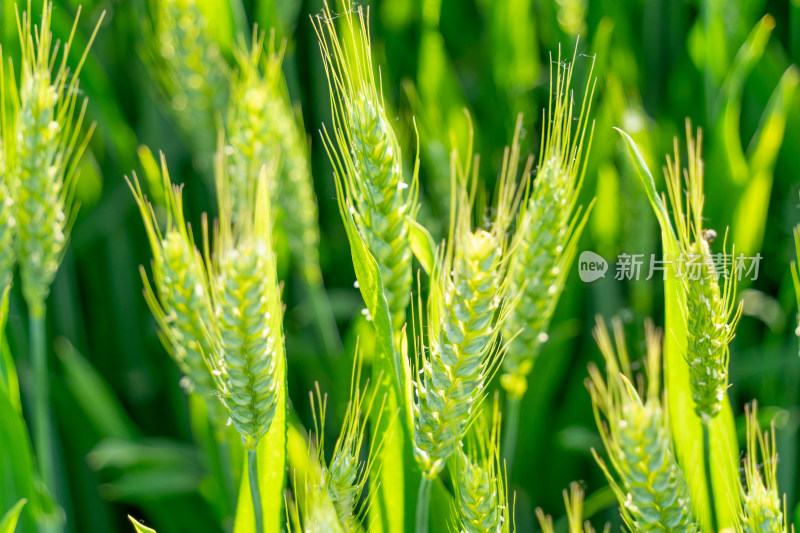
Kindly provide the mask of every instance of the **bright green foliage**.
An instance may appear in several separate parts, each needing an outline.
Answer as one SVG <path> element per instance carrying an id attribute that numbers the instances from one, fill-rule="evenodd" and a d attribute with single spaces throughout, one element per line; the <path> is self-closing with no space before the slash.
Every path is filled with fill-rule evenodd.
<path id="1" fill-rule="evenodd" d="M 475 438 L 467 439 L 468 449 L 467 453 L 462 446 L 456 450 L 456 463 L 455 490 L 460 522 L 459 533 L 505 533 L 511 531 L 512 515 L 507 496 L 506 477 L 499 453 L 500 417 L 496 406 L 493 413 L 493 423 L 488 427 L 480 418 L 476 423 Z"/>
<path id="2" fill-rule="evenodd" d="M 420 375 L 416 382 L 417 401 L 414 407 L 415 418 L 414 439 L 416 459 L 425 476 L 433 478 L 443 469 L 445 462 L 454 451 L 483 395 L 483 389 L 498 362 L 496 340 L 498 315 L 508 286 L 505 282 L 507 240 L 506 232 L 516 210 L 521 195 L 516 193 L 516 178 L 519 155 L 519 128 L 512 147 L 507 153 L 502 174 L 498 184 L 498 197 L 495 215 L 488 230 L 472 226 L 473 209 L 477 180 L 477 165 L 470 176 L 471 154 L 467 155 L 467 165 L 461 170 L 455 151 L 451 158 L 453 186 L 452 218 L 448 246 L 441 252 L 434 270 L 428 313 L 429 347 L 418 346 Z"/>
<path id="3" fill-rule="evenodd" d="M 787 529 L 784 517 L 784 504 L 777 488 L 777 478 L 778 458 L 775 446 L 775 431 L 773 425 L 770 432 L 761 433 L 757 418 L 757 404 L 753 403 L 752 409 L 748 409 L 746 414 L 747 424 L 747 453 L 744 464 L 746 486 L 743 491 L 743 509 L 736 529 L 742 533 L 786 533 Z"/>
<path id="4" fill-rule="evenodd" d="M 326 135 L 326 146 L 339 178 L 343 181 L 348 203 L 359 231 L 379 266 L 394 329 L 398 332 L 405 323 L 411 288 L 411 250 L 409 242 L 409 218 L 415 214 L 416 178 L 411 185 L 404 179 L 401 150 L 388 116 L 381 92 L 375 82 L 366 15 L 359 6 L 356 16 L 345 17 L 344 36 L 339 35 L 330 12 L 326 10 L 326 17 L 316 19 L 315 25 L 330 87 L 335 143 Z"/>
<path id="5" fill-rule="evenodd" d="M 150 4 L 151 16 L 151 27 L 144 27 L 147 39 L 145 58 L 170 111 L 175 117 L 182 133 L 191 142 L 198 164 L 203 168 L 210 168 L 216 141 L 217 116 L 224 111 L 227 95 L 228 66 L 208 31 L 208 23 L 195 0 L 152 0 Z"/>
<path id="6" fill-rule="evenodd" d="M 168 217 L 165 231 L 159 229 L 154 209 L 146 199 L 135 175 L 131 186 L 143 220 L 153 255 L 152 269 L 154 284 L 150 285 L 143 266 L 141 270 L 147 303 L 158 323 L 167 348 L 185 376 L 184 386 L 207 399 L 214 393 L 215 385 L 205 359 L 214 355 L 215 351 L 212 345 L 213 311 L 208 288 L 208 280 L 202 258 L 195 245 L 191 231 L 184 218 L 181 186 L 171 184 L 165 160 L 161 155 L 161 170 Z"/>
<path id="7" fill-rule="evenodd" d="M 5 83 L 3 65 L 2 51 L 0 48 L 0 292 L 11 283 L 13 270 L 15 262 L 14 245 L 15 226 L 14 201 L 9 188 L 9 177 L 7 173 L 7 161 L 12 149 L 5 141 L 12 134 L 9 129 L 4 105 L 5 99 Z"/>
<path id="8" fill-rule="evenodd" d="M 0 533 L 14 533 L 21 512 L 27 502 L 26 498 L 19 501 L 0 518 Z"/>
<path id="9" fill-rule="evenodd" d="M 503 336 L 511 340 L 503 364 L 502 384 L 511 398 L 521 398 L 527 389 L 527 376 L 532 369 L 543 343 L 547 341 L 549 325 L 575 254 L 576 246 L 586 218 L 581 222 L 575 212 L 576 202 L 581 189 L 591 137 L 585 142 L 588 119 L 594 87 L 591 81 L 587 83 L 580 111 L 575 122 L 571 86 L 573 65 L 562 66 L 560 52 L 557 62 L 551 62 L 551 99 L 544 126 L 538 173 L 533 182 L 529 196 L 523 203 L 520 226 L 515 237 L 515 252 L 509 268 L 509 279 L 511 294 L 521 294 L 503 327 Z"/>
<path id="10" fill-rule="evenodd" d="M 800 225 L 794 228 L 794 233 L 795 247 L 798 259 L 792 262 L 791 269 L 794 286 L 797 299 L 797 328 L 795 332 L 798 337 L 800 337 L 800 267 L 797 266 L 800 264 Z"/>
<path id="11" fill-rule="evenodd" d="M 604 322 L 600 321 L 595 329 L 595 337 L 607 365 L 606 379 L 595 365 L 590 365 L 590 379 L 587 383 L 591 396 L 597 424 L 615 476 L 595 452 L 595 458 L 603 470 L 618 499 L 624 521 L 632 532 L 664 531 L 677 532 L 696 532 L 699 527 L 693 522 L 692 507 L 688 487 L 674 455 L 669 431 L 661 404 L 660 371 L 660 335 L 647 323 L 646 393 L 642 394 L 635 389 L 621 321 L 615 319 L 614 326 L 615 347 Z"/>
<path id="12" fill-rule="evenodd" d="M 235 52 L 237 71 L 231 82 L 231 92 L 226 125 L 227 139 L 231 149 L 231 193 L 235 206 L 241 204 L 244 198 L 254 192 L 262 166 L 275 167 L 274 178 L 268 184 L 269 195 L 274 214 L 273 223 L 285 230 L 291 251 L 303 275 L 315 285 L 321 282 L 318 253 L 319 239 L 318 212 L 304 132 L 298 118 L 294 115 L 281 70 L 283 50 L 275 50 L 274 37 L 270 40 L 266 56 L 264 54 L 264 35 L 253 34 L 253 47 L 249 52 L 242 43 Z"/>
<path id="13" fill-rule="evenodd" d="M 156 533 L 156 530 L 145 526 L 135 519 L 129 515 L 128 517 L 134 528 L 137 533 Z"/>
<path id="14" fill-rule="evenodd" d="M 686 296 L 687 351 L 686 359 L 689 366 L 692 395 L 697 415 L 705 422 L 714 417 L 720 412 L 728 385 L 728 345 L 734 334 L 735 327 L 741 312 L 741 306 L 734 312 L 735 284 L 734 272 L 717 272 L 709 246 L 715 235 L 714 231 L 704 230 L 702 225 L 703 191 L 702 132 L 698 132 L 697 139 L 693 139 L 690 122 L 686 122 L 688 158 L 689 168 L 682 173 L 677 142 L 675 144 L 674 159 L 667 157 L 666 180 L 676 226 L 679 246 L 682 257 L 673 259 L 683 262 L 685 270 L 682 281 Z M 685 180 L 686 195 L 681 187 Z M 720 287 L 720 276 L 726 277 Z"/>
<path id="15" fill-rule="evenodd" d="M 22 292 L 35 316 L 44 314 L 44 304 L 65 249 L 73 213 L 73 189 L 76 176 L 75 167 L 86 146 L 89 136 L 81 132 L 87 100 L 79 104 L 78 77 L 94 36 L 90 40 L 78 65 L 73 70 L 68 67 L 67 62 L 78 17 L 72 35 L 61 47 L 60 57 L 51 30 L 52 5 L 46 2 L 39 26 L 33 27 L 29 8 L 18 21 L 19 36 L 22 50 L 19 86 L 13 88 L 11 97 L 14 114 L 14 138 L 13 151 L 6 147 L 9 157 L 6 163 L 12 195 L 16 201 L 17 254 L 21 270 Z"/>
<path id="16" fill-rule="evenodd" d="M 219 354 L 209 360 L 221 400 L 227 409 L 234 426 L 241 435 L 248 450 L 253 450 L 269 429 L 278 405 L 279 395 L 283 394 L 285 360 L 282 324 L 283 312 L 270 231 L 270 217 L 266 171 L 262 171 L 256 190 L 233 217 L 226 157 L 220 153 L 216 163 L 217 187 L 220 217 L 213 263 L 208 261 L 217 322 L 215 333 Z"/>

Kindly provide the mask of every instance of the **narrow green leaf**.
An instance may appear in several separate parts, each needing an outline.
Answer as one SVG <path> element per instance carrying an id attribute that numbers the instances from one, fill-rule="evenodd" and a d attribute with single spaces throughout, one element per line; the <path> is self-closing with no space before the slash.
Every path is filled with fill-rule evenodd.
<path id="1" fill-rule="evenodd" d="M 739 199 L 733 221 L 733 240 L 738 251 L 748 256 L 753 255 L 760 250 L 764 235 L 772 190 L 775 165 L 780 148 L 783 143 L 786 126 L 787 114 L 792 108 L 800 83 L 797 66 L 791 66 L 786 70 L 772 94 L 763 116 L 761 124 L 753 139 L 748 156 L 748 166 L 750 177 Z"/>
<path id="2" fill-rule="evenodd" d="M 0 390 L 6 393 L 11 403 L 20 415 L 22 412 L 18 378 L 17 377 L 16 367 L 5 335 L 5 328 L 7 320 L 10 286 L 3 291 L 3 294 L 0 298 Z"/>
<path id="3" fill-rule="evenodd" d="M 156 533 L 155 530 L 145 526 L 132 517 L 133 516 L 127 515 L 137 533 Z"/>
<path id="4" fill-rule="evenodd" d="M 676 241 L 675 232 L 669 219 L 668 212 L 664 204 L 662 196 L 658 193 L 653 176 L 644 158 L 634 140 L 625 132 L 619 128 L 614 128 L 621 135 L 629 152 L 630 156 L 644 187 L 648 198 L 654 210 L 656 216 L 662 228 L 662 232 L 667 232 L 667 238 L 670 242 L 669 250 L 675 250 Z"/>
<path id="5" fill-rule="evenodd" d="M 431 275 L 434 266 L 436 246 L 432 236 L 424 226 L 413 219 L 409 219 L 409 235 L 410 245 L 413 252 L 426 274 Z"/>
<path id="6" fill-rule="evenodd" d="M 64 383 L 100 435 L 111 438 L 129 440 L 138 435 L 138 431 L 114 392 L 105 380 L 92 366 L 64 337 L 56 339 L 55 351 L 64 370 Z"/>
<path id="7" fill-rule="evenodd" d="M 403 387 L 403 363 L 400 359 L 400 355 L 395 348 L 394 335 L 383 283 L 378 265 L 360 235 L 350 214 L 341 209 L 341 213 L 347 232 L 356 276 L 361 294 L 373 323 L 377 340 L 381 351 L 388 356 L 389 365 L 385 369 L 390 373 L 395 391 L 400 398 Z M 402 408 L 410 413 L 410 406 L 406 405 Z"/>
<path id="8" fill-rule="evenodd" d="M 31 445 L 28 437 L 28 433 L 20 413 L 15 409 L 6 393 L 0 389 L 0 441 L 3 451 L 0 455 L 0 508 L 9 508 L 23 498 L 34 501 L 37 495 L 34 483 L 35 476 Z M 25 530 L 32 529 L 31 517 L 36 517 L 38 506 L 31 505 L 21 519 L 26 523 Z"/>
<path id="9" fill-rule="evenodd" d="M 0 521 L 0 533 L 14 533 L 21 512 L 27 501 L 26 499 L 21 499 L 7 512 L 5 514 Z"/>

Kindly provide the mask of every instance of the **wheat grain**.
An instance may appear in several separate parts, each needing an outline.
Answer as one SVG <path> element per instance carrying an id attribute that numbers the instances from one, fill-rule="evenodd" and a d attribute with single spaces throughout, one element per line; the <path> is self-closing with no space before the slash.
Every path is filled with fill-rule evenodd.
<path id="1" fill-rule="evenodd" d="M 152 313 L 159 325 L 168 350 L 186 378 L 181 382 L 185 388 L 209 399 L 216 389 L 205 359 L 214 356 L 213 337 L 213 311 L 209 293 L 207 273 L 201 256 L 195 245 L 191 230 L 184 219 L 181 188 L 171 183 L 163 154 L 161 160 L 161 170 L 167 214 L 167 224 L 164 231 L 159 229 L 154 210 L 143 194 L 135 174 L 129 184 L 138 205 L 145 227 L 153 256 L 152 268 L 154 283 L 151 287 L 143 267 L 141 271 L 145 287 L 145 296 Z"/>
<path id="2" fill-rule="evenodd" d="M 743 506 L 737 525 L 737 530 L 742 533 L 787 533 L 785 517 L 785 504 L 779 494 L 777 485 L 778 459 L 775 444 L 775 429 L 772 425 L 769 432 L 761 433 L 757 417 L 757 405 L 754 401 L 752 408 L 746 408 L 747 433 L 747 452 L 744 462 L 745 481 L 746 485 L 743 489 Z"/>
<path id="3" fill-rule="evenodd" d="M 498 317 L 507 289 L 505 279 L 507 239 L 506 233 L 521 196 L 516 193 L 516 176 L 519 147 L 517 134 L 511 151 L 506 153 L 506 161 L 498 186 L 498 204 L 491 226 L 487 229 L 472 227 L 473 205 L 477 180 L 477 163 L 470 176 L 470 153 L 463 170 L 458 163 L 455 151 L 451 158 L 453 185 L 452 219 L 447 246 L 441 253 L 434 270 L 428 313 L 429 349 L 420 346 L 417 352 L 421 355 L 420 374 L 416 382 L 417 400 L 414 405 L 415 423 L 414 432 L 415 456 L 425 476 L 432 478 L 440 472 L 449 456 L 454 452 L 482 396 L 485 383 L 500 359 L 495 342 L 498 331 Z"/>
<path id="4" fill-rule="evenodd" d="M 698 531 L 698 526 L 693 523 L 691 502 L 688 487 L 675 458 L 660 398 L 660 336 L 648 322 L 646 330 L 647 345 L 646 372 L 648 378 L 646 391 L 642 394 L 635 389 L 621 321 L 615 320 L 613 325 L 616 348 L 603 321 L 599 319 L 594 334 L 607 366 L 605 380 L 596 366 L 591 365 L 587 386 L 591 394 L 596 421 L 611 464 L 611 470 L 593 450 L 595 458 L 606 476 L 618 499 L 624 521 L 632 532 L 661 531 L 683 532 Z"/>
<path id="5" fill-rule="evenodd" d="M 681 278 L 686 298 L 687 352 L 686 358 L 690 371 L 690 380 L 696 413 L 706 423 L 720 412 L 728 385 L 728 371 L 729 345 L 741 312 L 741 305 L 735 308 L 735 277 L 732 273 L 718 272 L 709 245 L 715 234 L 703 228 L 703 189 L 702 132 L 698 130 L 696 140 L 692 134 L 691 124 L 687 119 L 686 126 L 688 161 L 688 168 L 682 173 L 677 138 L 674 144 L 674 158 L 667 158 L 665 174 L 670 201 L 675 221 L 681 257 L 672 259 L 679 265 L 682 259 L 687 268 Z M 720 285 L 720 276 L 725 276 L 725 281 Z M 686 194 L 681 189 L 685 182 Z"/>
<path id="6" fill-rule="evenodd" d="M 229 69 L 208 29 L 208 23 L 196 0 L 150 0 L 151 22 L 144 27 L 146 45 L 142 55 L 157 83 L 167 108 L 175 118 L 182 133 L 190 143 L 197 164 L 204 170 L 211 168 L 212 158 L 216 144 L 217 116 L 224 112 L 227 95 Z"/>
<path id="7" fill-rule="evenodd" d="M 583 180 L 593 127 L 589 131 L 589 140 L 585 140 L 594 86 L 592 82 L 588 80 L 579 114 L 575 123 L 571 85 L 575 55 L 571 64 L 562 65 L 560 49 L 558 62 L 551 61 L 551 99 L 547 114 L 544 118 L 542 145 L 538 171 L 529 196 L 523 203 L 520 226 L 515 237 L 514 254 L 509 270 L 510 289 L 512 293 L 521 295 L 517 305 L 512 309 L 503 331 L 505 338 L 511 339 L 503 364 L 504 373 L 500 381 L 511 398 L 522 398 L 527 388 L 527 378 L 547 337 L 550 322 L 566 279 L 585 220 L 576 206 Z"/>
<path id="8" fill-rule="evenodd" d="M 343 32 L 340 36 L 327 4 L 325 14 L 314 21 L 331 91 L 334 142 L 326 133 L 326 144 L 338 178 L 343 182 L 349 206 L 360 233 L 379 266 L 393 325 L 397 332 L 403 327 L 411 289 L 411 251 L 408 238 L 408 219 L 415 214 L 416 178 L 410 184 L 404 179 L 401 152 L 380 91 L 375 82 L 367 15 L 361 6 L 353 7 L 348 0 L 344 4 L 347 12 Z"/>
<path id="9" fill-rule="evenodd" d="M 275 415 L 282 387 L 285 364 L 284 342 L 282 326 L 283 312 L 270 231 L 270 209 L 267 188 L 267 168 L 263 167 L 256 190 L 234 215 L 225 150 L 220 149 L 217 155 L 215 166 L 219 207 L 219 225 L 216 235 L 214 260 L 207 258 L 207 269 L 210 275 L 216 322 L 215 332 L 219 355 L 205 360 L 210 364 L 220 397 L 229 414 L 232 423 L 242 437 L 246 448 L 252 451 L 267 432 Z"/>
<path id="10" fill-rule="evenodd" d="M 73 197 L 77 163 L 85 149 L 92 131 L 84 135 L 81 131 L 87 100 L 79 102 L 78 77 L 102 18 L 98 23 L 77 66 L 72 70 L 66 65 L 80 13 L 76 17 L 70 36 L 61 49 L 60 58 L 51 31 L 52 3 L 45 2 L 40 24 L 36 29 L 32 25 L 29 0 L 28 11 L 17 17 L 22 53 L 19 86 L 11 95 L 14 118 L 15 149 L 9 169 L 11 192 L 16 201 L 17 254 L 21 272 L 22 292 L 34 316 L 41 316 L 44 312 L 44 304 L 65 249 L 74 212 Z"/>

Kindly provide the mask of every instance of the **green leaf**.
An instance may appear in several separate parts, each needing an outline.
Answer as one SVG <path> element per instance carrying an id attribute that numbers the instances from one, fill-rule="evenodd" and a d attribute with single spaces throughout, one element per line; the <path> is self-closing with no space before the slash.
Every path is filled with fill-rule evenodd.
<path id="1" fill-rule="evenodd" d="M 5 329 L 8 313 L 8 309 L 10 286 L 5 288 L 2 297 L 0 297 L 0 388 L 8 397 L 12 405 L 21 416 L 22 413 L 19 385 L 17 377 L 16 367 L 5 334 Z"/>
<path id="2" fill-rule="evenodd" d="M 749 256 L 761 250 L 770 203 L 776 160 L 783 141 L 786 127 L 787 114 L 792 108 L 800 83 L 797 66 L 791 66 L 785 71 L 773 93 L 762 118 L 762 122 L 753 139 L 748 157 L 749 178 L 739 198 L 733 222 L 733 238 L 737 251 Z"/>
<path id="3" fill-rule="evenodd" d="M 156 533 L 155 530 L 145 526 L 132 517 L 133 516 L 127 515 L 137 533 Z"/>
<path id="4" fill-rule="evenodd" d="M 707 483 L 704 468 L 702 443 L 702 424 L 700 418 L 695 414 L 689 379 L 689 368 L 686 362 L 686 309 L 685 292 L 672 262 L 668 262 L 665 283 L 664 385 L 667 391 L 667 411 L 679 463 L 690 488 L 695 512 L 705 531 L 710 529 L 711 518 L 709 509 Z M 713 419 L 710 428 L 710 435 L 712 463 L 712 482 L 717 517 L 720 527 L 732 527 L 738 514 L 740 493 L 738 470 L 738 447 L 732 410 L 726 394 L 721 413 Z M 635 143 L 623 130 L 617 129 L 628 147 L 630 154 L 662 229 L 662 240 L 665 257 L 677 257 L 678 243 L 661 196 L 657 192 L 652 175 Z"/>
<path id="5" fill-rule="evenodd" d="M 28 433 L 21 415 L 14 407 L 5 391 L 0 389 L 0 443 L 2 443 L 2 453 L 0 453 L 0 508 L 9 508 L 23 498 L 33 502 L 38 502 L 34 479 L 35 475 L 31 444 L 28 438 Z M 21 519 L 25 525 L 23 529 L 27 531 L 32 529 L 30 518 L 38 516 L 39 506 L 31 505 Z"/>
<path id="6" fill-rule="evenodd" d="M 409 235 L 410 245 L 413 252 L 426 274 L 431 275 L 434 266 L 436 246 L 432 236 L 424 226 L 418 222 L 409 218 Z"/>
<path id="7" fill-rule="evenodd" d="M 109 438 L 115 438 L 125 440 L 130 440 L 138 435 L 138 431 L 118 398 L 106 381 L 76 349 L 64 337 L 55 340 L 55 351 L 64 370 L 64 383 L 69 390 L 99 434 Z"/>
<path id="8" fill-rule="evenodd" d="M 21 512 L 27 501 L 26 499 L 21 499 L 7 512 L 5 514 L 0 521 L 0 533 L 14 533 Z"/>
<path id="9" fill-rule="evenodd" d="M 263 514 L 264 533 L 280 533 L 282 520 L 285 515 L 282 508 L 284 498 L 287 440 L 287 412 L 286 363 L 285 358 L 280 358 L 276 370 L 279 374 L 279 382 L 283 384 L 280 390 L 275 415 L 267 433 L 260 441 L 257 448 L 257 462 L 261 503 Z M 254 515 L 249 482 L 248 467 L 244 464 L 240 484 L 234 529 L 234 533 L 251 533 L 255 530 Z"/>

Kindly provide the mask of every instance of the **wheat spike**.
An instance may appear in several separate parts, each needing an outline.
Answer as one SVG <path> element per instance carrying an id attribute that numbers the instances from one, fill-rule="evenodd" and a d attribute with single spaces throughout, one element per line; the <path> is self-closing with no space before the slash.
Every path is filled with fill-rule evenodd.
<path id="1" fill-rule="evenodd" d="M 507 493 L 507 481 L 499 451 L 500 419 L 499 404 L 495 401 L 491 424 L 487 424 L 481 417 L 477 419 L 473 429 L 468 435 L 466 450 L 463 445 L 456 450 L 456 462 L 455 489 L 460 525 L 458 532 L 463 533 L 507 533 L 513 530 L 513 525 Z"/>
<path id="2" fill-rule="evenodd" d="M 631 532 L 665 531 L 676 532 L 695 532 L 699 530 L 692 517 L 692 508 L 688 486 L 676 461 L 661 401 L 660 376 L 660 335 L 650 323 L 646 323 L 647 351 L 646 365 L 647 390 L 639 393 L 635 388 L 621 320 L 613 322 L 614 344 L 603 321 L 599 318 L 594 334 L 607 366 L 605 379 L 596 366 L 591 365 L 587 386 L 591 394 L 596 421 L 611 464 L 611 468 L 593 451 L 595 458 L 606 476 L 619 501 L 623 519 Z"/>
<path id="3" fill-rule="evenodd" d="M 778 493 L 777 478 L 778 457 L 775 446 L 775 429 L 773 424 L 768 432 L 761 433 L 757 416 L 757 405 L 754 401 L 751 408 L 746 408 L 747 434 L 747 452 L 744 461 L 745 483 L 743 490 L 743 507 L 737 525 L 737 530 L 741 533 L 787 533 L 787 526 L 785 518 L 785 502 Z"/>
<path id="4" fill-rule="evenodd" d="M 587 215 L 580 218 L 580 209 L 576 210 L 576 204 L 581 188 L 594 126 L 589 129 L 588 142 L 586 136 L 594 84 L 589 76 L 579 112 L 573 108 L 572 75 L 578 45 L 571 64 L 563 64 L 560 49 L 557 62 L 551 61 L 551 100 L 544 122 L 539 167 L 529 195 L 524 201 L 514 245 L 514 255 L 509 270 L 510 292 L 521 295 L 503 328 L 504 337 L 511 340 L 503 364 L 502 384 L 511 397 L 518 398 L 523 396 L 527 388 L 527 378 L 548 335 L 549 324 L 566 280 Z"/>
<path id="5" fill-rule="evenodd" d="M 45 302 L 65 249 L 74 213 L 73 190 L 77 176 L 76 166 L 87 145 L 91 130 L 86 135 L 82 131 L 87 99 L 79 100 L 78 77 L 102 19 L 98 23 L 75 69 L 66 66 L 80 14 L 76 16 L 69 39 L 60 47 L 53 40 L 51 29 L 52 3 L 45 1 L 39 27 L 32 25 L 29 0 L 27 11 L 20 16 L 17 11 L 17 23 L 22 53 L 19 87 L 10 94 L 14 118 L 14 150 L 7 169 L 12 195 L 16 200 L 16 251 L 21 271 L 22 292 L 33 314 L 39 316 L 43 315 Z"/>
<path id="6" fill-rule="evenodd" d="M 189 142 L 195 155 L 195 160 L 202 170 L 210 169 L 216 142 L 217 116 L 223 113 L 227 99 L 229 70 L 219 49 L 208 30 L 208 22 L 197 4 L 197 0 L 150 0 L 151 24 L 145 25 L 146 47 L 143 55 L 169 110 L 176 120 L 181 132 Z"/>
<path id="7" fill-rule="evenodd" d="M 304 132 L 299 118 L 295 116 L 281 70 L 284 49 L 275 47 L 274 35 L 270 38 L 265 50 L 265 36 L 254 29 L 253 46 L 249 49 L 241 42 L 235 50 L 237 70 L 232 80 L 226 127 L 228 141 L 231 147 L 231 194 L 235 203 L 254 191 L 262 165 L 272 165 L 279 169 L 268 185 L 270 200 L 273 210 L 273 232 L 280 227 L 287 235 L 290 249 L 301 273 L 313 284 L 321 283 L 318 252 L 319 238 L 318 211 Z"/>
<path id="8" fill-rule="evenodd" d="M 696 414 L 706 423 L 720 412 L 728 385 L 729 344 L 741 313 L 741 305 L 735 306 L 735 278 L 732 265 L 730 275 L 717 271 L 709 245 L 716 233 L 703 228 L 703 189 L 704 175 L 702 158 L 702 131 L 698 130 L 696 138 L 692 135 L 691 122 L 686 121 L 688 168 L 682 172 L 677 138 L 674 143 L 674 158 L 667 158 L 665 174 L 670 202 L 675 220 L 681 258 L 670 258 L 679 262 L 683 260 L 686 269 L 681 278 L 686 297 L 687 350 L 686 358 L 690 371 L 690 381 Z M 685 183 L 686 191 L 681 190 Z M 722 282 L 720 276 L 726 277 Z"/>
<path id="9" fill-rule="evenodd" d="M 416 176 L 410 185 L 404 178 L 401 152 L 379 88 L 375 81 L 375 72 L 372 64 L 367 12 L 360 6 L 353 6 L 346 0 L 345 7 L 347 14 L 341 36 L 337 30 L 336 23 L 326 3 L 324 16 L 317 17 L 314 22 L 330 86 L 334 142 L 325 130 L 324 140 L 338 178 L 343 182 L 348 205 L 361 235 L 380 268 L 385 294 L 395 330 L 399 331 L 406 322 L 406 309 L 409 303 L 412 277 L 408 219 L 416 213 Z"/>
<path id="10" fill-rule="evenodd" d="M 195 245 L 191 230 L 184 218 L 182 200 L 182 187 L 171 184 L 165 159 L 161 154 L 161 169 L 167 212 L 167 224 L 163 231 L 159 228 L 154 209 L 144 196 L 135 173 L 129 184 L 138 205 L 145 227 L 153 256 L 152 268 L 153 284 L 149 282 L 143 267 L 141 268 L 146 300 L 159 326 L 169 352 L 186 377 L 182 382 L 184 387 L 208 399 L 215 392 L 215 385 L 205 359 L 214 355 L 213 336 L 214 319 L 208 284 L 208 278 L 202 258 Z"/>
<path id="11" fill-rule="evenodd" d="M 259 441 L 268 431 L 276 411 L 285 373 L 285 357 L 282 321 L 283 311 L 271 237 L 270 209 L 267 188 L 267 173 L 275 170 L 263 168 L 255 192 L 234 216 L 230 192 L 229 162 L 224 150 L 219 150 L 215 162 L 219 216 L 213 261 L 207 257 L 215 309 L 218 356 L 208 359 L 222 403 L 228 411 L 232 423 L 241 435 L 248 450 L 254 450 Z"/>
<path id="12" fill-rule="evenodd" d="M 370 393 L 364 392 L 370 388 L 368 380 L 363 390 L 360 385 L 362 358 L 357 347 L 351 380 L 350 395 L 342 427 L 329 462 L 324 458 L 325 420 L 327 412 L 327 395 L 320 392 L 319 384 L 315 382 L 315 390 L 309 393 L 314 424 L 314 436 L 310 444 L 310 457 L 307 465 L 302 465 L 305 470 L 303 490 L 299 492 L 295 481 L 295 494 L 301 503 L 293 505 L 292 514 L 297 528 L 306 531 L 340 531 L 347 533 L 362 531 L 362 520 L 366 513 L 366 506 L 373 494 L 369 494 L 362 505 L 362 494 L 378 450 L 382 443 L 372 442 L 367 452 L 366 462 L 359 459 L 367 433 L 366 422 L 374 408 L 378 417 L 383 416 L 385 402 L 376 407 L 377 389 Z"/>
<path id="13" fill-rule="evenodd" d="M 519 156 L 518 134 L 511 150 L 506 152 L 506 161 L 498 186 L 496 213 L 489 228 L 473 228 L 472 220 L 477 181 L 477 158 L 473 165 L 469 153 L 462 169 L 455 152 L 450 156 L 453 187 L 452 217 L 448 243 L 437 259 L 429 301 L 428 317 L 429 347 L 418 346 L 420 375 L 416 382 L 417 400 L 414 405 L 415 423 L 414 434 L 416 458 L 424 474 L 429 477 L 435 477 L 453 452 L 482 397 L 484 387 L 499 361 L 499 352 L 495 342 L 507 286 L 505 279 L 507 242 L 506 233 L 520 200 L 515 181 Z"/>

